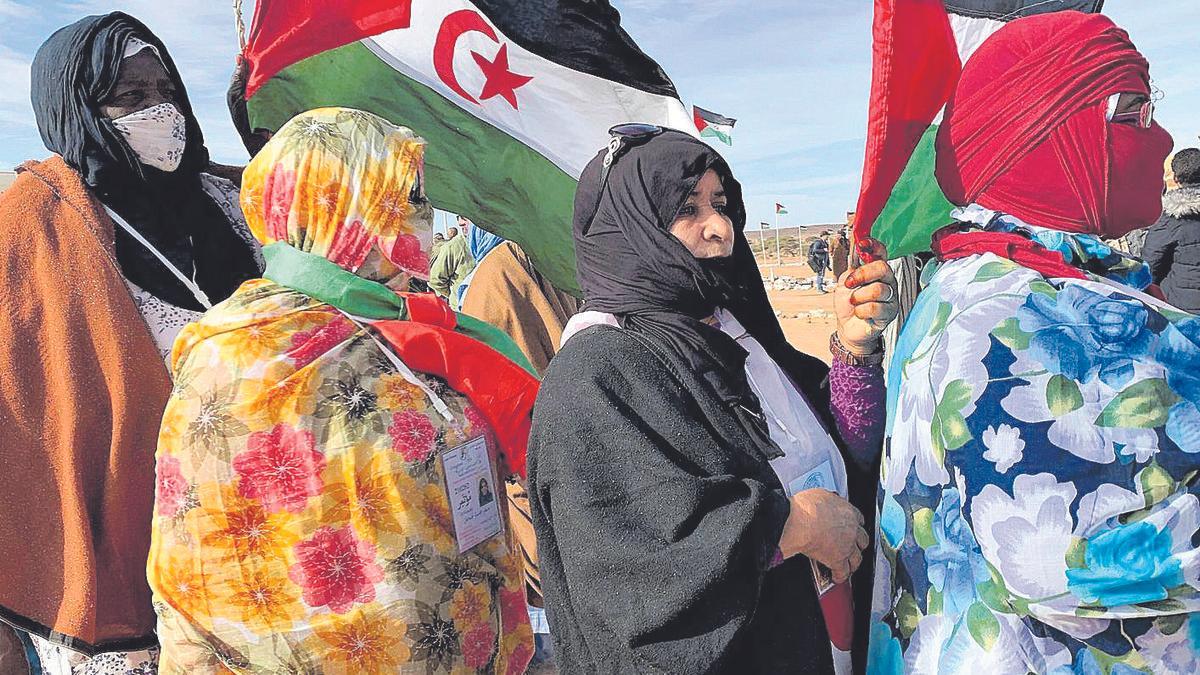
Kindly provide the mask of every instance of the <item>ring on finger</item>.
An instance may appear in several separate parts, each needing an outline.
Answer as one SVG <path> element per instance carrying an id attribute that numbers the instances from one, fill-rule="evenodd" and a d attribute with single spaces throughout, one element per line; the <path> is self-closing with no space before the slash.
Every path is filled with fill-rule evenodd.
<path id="1" fill-rule="evenodd" d="M 888 297 L 885 299 L 880 299 L 879 302 L 884 304 L 892 302 L 896 296 L 896 290 L 894 286 L 889 284 L 885 286 L 888 290 Z"/>

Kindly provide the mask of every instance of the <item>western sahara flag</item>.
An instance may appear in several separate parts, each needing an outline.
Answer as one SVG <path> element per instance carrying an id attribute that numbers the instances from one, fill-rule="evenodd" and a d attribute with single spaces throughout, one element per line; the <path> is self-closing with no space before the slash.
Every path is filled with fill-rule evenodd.
<path id="1" fill-rule="evenodd" d="M 873 32 L 873 71 L 865 162 L 855 225 L 856 241 L 871 235 L 882 241 L 893 258 L 930 249 L 932 233 L 949 222 L 951 208 L 935 179 L 935 142 L 938 126 L 934 122 L 954 90 L 961 68 L 977 48 L 1006 22 L 1029 15 L 1069 10 L 1092 13 L 1101 11 L 1103 0 L 875 0 Z"/>
<path id="2" fill-rule="evenodd" d="M 732 135 L 736 119 L 726 117 L 694 105 L 693 110 L 693 120 L 702 138 L 715 138 L 728 145 L 732 146 Z"/>
<path id="3" fill-rule="evenodd" d="M 259 0 L 245 53 L 252 68 L 247 93 L 251 123 L 254 128 L 276 129 L 299 112 L 328 105 L 363 109 L 410 128 L 427 140 L 426 170 L 429 199 L 439 208 L 469 217 L 499 235 L 518 242 L 555 286 L 578 293 L 571 228 L 574 191 L 585 164 L 608 142 L 608 128 L 633 120 L 699 133 L 666 73 L 621 28 L 618 12 L 603 0 Z"/>

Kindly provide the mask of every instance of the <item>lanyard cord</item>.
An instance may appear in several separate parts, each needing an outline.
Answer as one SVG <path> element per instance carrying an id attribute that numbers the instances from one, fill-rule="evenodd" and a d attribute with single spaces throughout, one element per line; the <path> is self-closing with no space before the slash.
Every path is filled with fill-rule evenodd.
<path id="1" fill-rule="evenodd" d="M 355 316 L 339 309 L 340 313 L 353 323 L 371 339 L 407 382 L 419 388 L 429 398 L 435 409 L 447 422 L 453 423 L 455 419 L 447 404 L 428 386 L 417 377 L 412 371 L 394 352 L 389 345 L 384 344 L 368 327 L 370 320 Z"/>
<path id="2" fill-rule="evenodd" d="M 128 234 L 136 240 L 161 262 L 191 293 L 204 309 L 208 310 L 212 308 L 212 304 L 208 297 L 193 279 L 187 277 L 156 248 L 110 207 L 104 206 L 106 211 L 112 219 L 116 223 Z"/>

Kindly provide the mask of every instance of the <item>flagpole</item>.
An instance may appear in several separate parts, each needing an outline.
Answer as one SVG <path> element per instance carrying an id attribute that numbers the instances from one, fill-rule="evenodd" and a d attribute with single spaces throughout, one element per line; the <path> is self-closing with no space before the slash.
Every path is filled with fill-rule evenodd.
<path id="1" fill-rule="evenodd" d="M 781 266 L 780 240 L 779 219 L 778 207 L 775 214 L 775 230 L 776 250 L 777 258 L 776 265 Z"/>

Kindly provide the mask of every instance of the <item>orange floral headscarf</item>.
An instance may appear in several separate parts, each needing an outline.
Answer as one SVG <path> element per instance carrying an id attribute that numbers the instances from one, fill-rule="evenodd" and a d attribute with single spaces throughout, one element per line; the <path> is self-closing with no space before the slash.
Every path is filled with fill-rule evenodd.
<path id="1" fill-rule="evenodd" d="M 340 108 L 322 108 L 303 113 L 286 123 L 245 169 L 240 201 L 251 231 L 264 245 L 284 241 L 297 249 L 323 257 L 356 274 L 374 247 L 403 272 L 420 279 L 429 279 L 429 249 L 432 242 L 432 209 L 424 195 L 423 174 L 424 142 L 411 131 L 364 111 Z"/>

